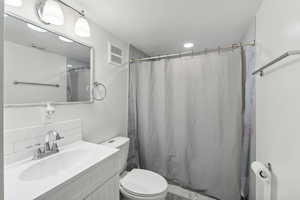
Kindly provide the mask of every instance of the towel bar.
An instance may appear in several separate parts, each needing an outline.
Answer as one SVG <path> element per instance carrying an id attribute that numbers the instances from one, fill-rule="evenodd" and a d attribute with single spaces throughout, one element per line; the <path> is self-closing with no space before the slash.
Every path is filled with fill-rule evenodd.
<path id="1" fill-rule="evenodd" d="M 285 53 L 279 57 L 273 60 L 267 64 L 260 68 L 256 70 L 252 73 L 252 75 L 256 75 L 256 74 L 260 73 L 260 76 L 263 76 L 264 74 L 264 70 L 269 67 L 286 58 L 293 55 L 300 55 L 300 50 L 297 50 L 293 51 L 289 51 Z"/>

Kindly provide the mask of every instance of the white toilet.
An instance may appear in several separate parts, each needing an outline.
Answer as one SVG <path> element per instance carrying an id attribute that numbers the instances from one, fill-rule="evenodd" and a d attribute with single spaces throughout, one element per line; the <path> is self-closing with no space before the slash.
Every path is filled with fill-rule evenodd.
<path id="1" fill-rule="evenodd" d="M 120 150 L 120 190 L 122 194 L 125 198 L 125 200 L 165 200 L 167 193 L 168 184 L 164 177 L 156 173 L 152 172 L 148 170 L 136 169 L 131 170 L 133 171 L 127 172 L 125 171 L 126 167 L 129 148 L 129 138 L 123 137 L 118 137 L 110 140 L 102 144 L 111 147 L 116 148 Z"/>

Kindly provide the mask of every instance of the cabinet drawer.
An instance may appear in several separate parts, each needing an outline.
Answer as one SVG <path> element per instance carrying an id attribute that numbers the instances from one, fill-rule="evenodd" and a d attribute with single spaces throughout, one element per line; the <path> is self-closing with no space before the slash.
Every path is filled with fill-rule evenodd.
<path id="1" fill-rule="evenodd" d="M 102 186 L 98 188 L 84 199 L 85 200 L 119 200 L 120 196 L 119 195 L 119 176 L 115 176 L 107 182 Z"/>

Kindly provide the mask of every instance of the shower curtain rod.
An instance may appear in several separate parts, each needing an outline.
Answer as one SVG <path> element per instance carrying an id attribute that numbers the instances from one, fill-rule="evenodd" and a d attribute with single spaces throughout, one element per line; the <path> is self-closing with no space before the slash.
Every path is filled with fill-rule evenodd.
<path id="1" fill-rule="evenodd" d="M 203 50 L 197 52 L 191 51 L 179 53 L 163 55 L 156 56 L 143 58 L 135 59 L 130 59 L 130 63 L 140 62 L 145 61 L 151 61 L 160 59 L 164 59 L 180 57 L 189 56 L 206 54 L 214 52 L 218 52 L 235 49 L 238 48 L 248 46 L 255 46 L 256 44 L 255 39 L 253 42 L 245 43 L 233 44 L 229 46 L 220 47 L 213 49 L 209 49 L 207 48 Z"/>

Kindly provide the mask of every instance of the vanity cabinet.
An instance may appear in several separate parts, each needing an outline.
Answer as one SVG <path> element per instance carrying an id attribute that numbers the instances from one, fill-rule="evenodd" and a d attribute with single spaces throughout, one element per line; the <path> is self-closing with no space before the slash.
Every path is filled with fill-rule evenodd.
<path id="1" fill-rule="evenodd" d="M 120 177 L 116 176 L 110 180 L 102 186 L 99 188 L 98 188 L 84 199 L 85 200 L 118 200 L 120 199 L 119 190 L 119 178 Z"/>
<path id="2" fill-rule="evenodd" d="M 69 192 L 62 189 L 58 195 L 54 195 L 50 197 L 51 194 L 48 195 L 50 196 L 43 199 L 48 200 L 118 200 L 120 199 L 119 188 L 119 176 L 114 176 L 109 180 L 105 183 L 92 191 L 89 191 L 92 193 L 87 194 L 85 191 L 80 188 L 77 188 L 77 191 Z M 82 193 L 78 195 L 75 194 L 78 193 Z"/>
<path id="3" fill-rule="evenodd" d="M 118 165 L 118 158 L 117 153 L 98 164 L 88 169 L 82 174 L 78 176 L 73 178 L 55 189 L 46 193 L 36 200 L 119 200 L 119 185 Z"/>

